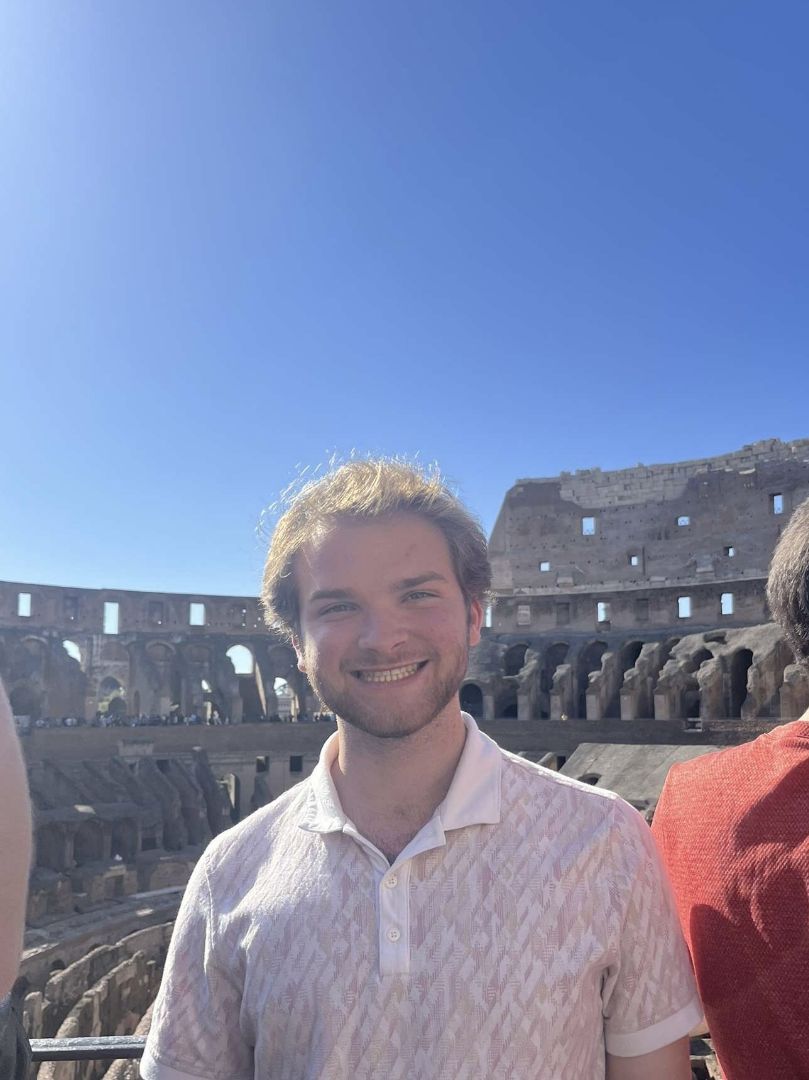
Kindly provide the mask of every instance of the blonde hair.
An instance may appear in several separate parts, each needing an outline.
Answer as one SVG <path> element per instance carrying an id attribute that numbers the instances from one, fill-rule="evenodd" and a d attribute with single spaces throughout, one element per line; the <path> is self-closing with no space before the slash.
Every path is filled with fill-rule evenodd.
<path id="1" fill-rule="evenodd" d="M 370 521 L 401 513 L 418 515 L 439 529 L 446 539 L 457 579 L 468 605 L 475 600 L 485 604 L 491 581 L 486 539 L 479 523 L 447 486 L 436 469 L 423 469 L 401 461 L 385 459 L 351 460 L 335 468 L 323 477 L 308 482 L 295 493 L 276 525 L 271 539 L 263 577 L 261 599 L 267 624 L 288 635 L 299 632 L 299 599 L 293 572 L 294 559 L 303 546 L 323 528 L 341 521 L 357 522 Z"/>

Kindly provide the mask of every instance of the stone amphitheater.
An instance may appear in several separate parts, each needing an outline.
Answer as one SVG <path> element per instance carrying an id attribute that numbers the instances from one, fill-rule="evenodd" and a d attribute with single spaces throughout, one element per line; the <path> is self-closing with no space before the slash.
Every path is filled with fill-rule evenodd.
<path id="1" fill-rule="evenodd" d="M 31 880 L 25 955 L 17 988 L 31 1038 L 145 1033 L 175 914 L 190 871 L 209 838 L 309 774 L 333 723 L 274 723 L 282 684 L 291 697 L 293 717 L 313 716 L 319 707 L 286 642 L 263 627 L 256 598 L 166 594 L 0 582 L 0 671 L 21 730 L 35 811 L 36 861 Z M 462 704 L 500 744 L 595 783 L 614 786 L 642 809 L 652 808 L 668 761 L 752 737 L 809 709 L 809 683 L 767 613 L 765 589 L 770 553 L 792 510 L 809 495 L 809 441 L 767 440 L 722 457 L 606 472 L 596 469 L 518 482 L 507 492 L 490 540 L 494 576 L 489 625 L 472 657 L 461 691 Z M 50 1062 L 30 1074 L 53 1079 L 137 1076 L 134 1063 Z M 121 722 L 124 716 L 165 716 L 173 711 L 205 720 L 227 718 L 229 724 L 149 725 Z M 45 727 L 45 717 L 76 720 L 72 726 Z"/>

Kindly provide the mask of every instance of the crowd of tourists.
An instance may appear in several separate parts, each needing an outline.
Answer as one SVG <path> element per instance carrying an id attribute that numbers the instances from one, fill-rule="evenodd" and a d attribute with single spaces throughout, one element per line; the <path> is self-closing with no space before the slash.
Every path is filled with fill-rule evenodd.
<path id="1" fill-rule="evenodd" d="M 34 729 L 54 729 L 68 727 L 122 728 L 186 726 L 229 726 L 232 722 L 229 715 L 222 716 L 215 710 L 209 717 L 193 712 L 187 715 L 175 710 L 165 714 L 146 714 L 130 715 L 121 713 L 97 711 L 92 719 L 74 716 L 32 718 L 21 716 L 15 717 L 17 732 L 24 735 Z M 260 716 L 251 722 L 272 723 L 335 722 L 334 714 L 330 712 L 318 712 L 311 714 L 305 712 L 296 716 L 273 714 Z"/>

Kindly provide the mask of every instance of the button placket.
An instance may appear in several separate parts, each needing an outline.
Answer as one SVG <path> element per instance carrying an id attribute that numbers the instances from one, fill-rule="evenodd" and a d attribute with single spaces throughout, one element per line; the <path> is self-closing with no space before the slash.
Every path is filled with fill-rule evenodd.
<path id="1" fill-rule="evenodd" d="M 410 866 L 409 862 L 397 866 L 395 872 L 389 870 L 379 882 L 378 895 L 380 975 L 405 974 L 409 971 L 410 952 L 409 931 L 409 882 Z"/>

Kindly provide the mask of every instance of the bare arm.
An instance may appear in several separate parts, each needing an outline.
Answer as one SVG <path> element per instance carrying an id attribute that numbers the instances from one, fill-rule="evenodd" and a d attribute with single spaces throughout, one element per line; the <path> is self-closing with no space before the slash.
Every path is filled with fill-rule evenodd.
<path id="1" fill-rule="evenodd" d="M 24 928 L 27 889 L 32 847 L 32 830 L 30 805 L 25 767 L 10 707 L 3 687 L 0 681 L 0 801 L 0 861 L 2 865 L 0 876 L 0 979 L 0 998 L 4 997 L 11 989 L 17 976 Z"/>
<path id="2" fill-rule="evenodd" d="M 656 1080 L 691 1080 L 691 1073 L 689 1051 L 689 1038 L 685 1037 L 656 1051 L 647 1054 L 631 1057 L 620 1057 L 607 1054 L 607 1063 L 606 1074 L 607 1080 L 648 1080 L 652 1077 Z"/>

